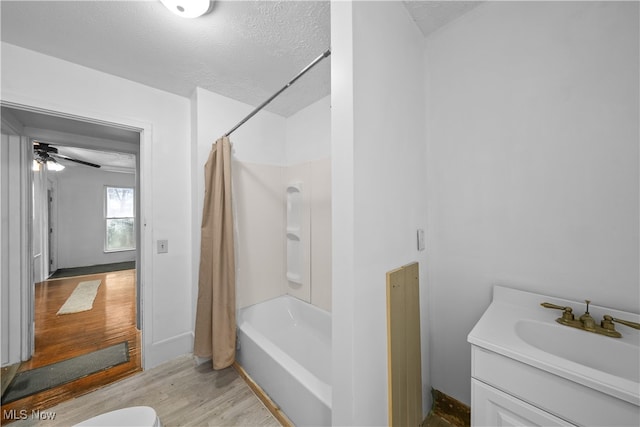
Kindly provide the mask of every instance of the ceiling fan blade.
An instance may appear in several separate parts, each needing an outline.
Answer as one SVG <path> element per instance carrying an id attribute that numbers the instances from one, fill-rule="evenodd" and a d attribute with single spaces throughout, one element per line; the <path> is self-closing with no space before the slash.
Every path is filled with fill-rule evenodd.
<path id="1" fill-rule="evenodd" d="M 64 155 L 50 153 L 55 157 L 56 157 L 73 162 L 77 163 L 96 168 L 100 168 L 101 166 L 97 164 L 77 159 L 72 158 Z"/>
<path id="2" fill-rule="evenodd" d="M 54 153 L 54 154 L 58 153 L 58 151 L 56 147 L 50 146 L 50 144 L 37 141 L 33 141 L 33 147 L 35 151 L 39 152 L 48 153 Z"/>

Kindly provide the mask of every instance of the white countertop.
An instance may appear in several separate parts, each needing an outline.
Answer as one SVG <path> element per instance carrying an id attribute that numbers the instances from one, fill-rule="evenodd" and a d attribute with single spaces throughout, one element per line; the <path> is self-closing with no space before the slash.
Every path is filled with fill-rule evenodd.
<path id="1" fill-rule="evenodd" d="M 495 285 L 494 290 L 493 301 L 468 336 L 468 343 L 513 359 L 634 404 L 640 407 L 640 356 L 636 359 L 636 354 L 640 355 L 640 331 L 616 323 L 616 328 L 624 337 L 612 338 L 562 325 L 554 321 L 563 314 L 560 310 L 549 309 L 539 306 L 543 302 L 572 307 L 576 319 L 584 313 L 586 303 L 545 296 Z M 576 360 L 572 355 L 585 355 L 590 358 L 604 364 L 618 363 L 615 368 L 606 372 L 543 350 L 526 342 L 518 333 L 518 322 L 535 322 L 527 325 L 540 326 L 541 333 L 549 336 L 539 338 L 552 340 L 551 334 L 557 333 L 563 340 L 563 347 L 557 352 Z M 604 314 L 635 322 L 640 322 L 640 315 L 590 304 L 589 311 L 598 325 Z M 633 357 L 627 358 L 624 366 L 619 365 L 621 358 L 616 358 L 616 352 L 621 349 Z M 586 336 L 573 334 L 588 334 Z"/>

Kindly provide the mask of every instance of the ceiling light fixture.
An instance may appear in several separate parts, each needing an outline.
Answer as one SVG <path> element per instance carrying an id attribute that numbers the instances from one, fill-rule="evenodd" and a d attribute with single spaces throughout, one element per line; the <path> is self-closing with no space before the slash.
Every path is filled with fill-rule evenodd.
<path id="1" fill-rule="evenodd" d="M 196 18 L 208 13 L 211 9 L 213 4 L 213 0 L 160 0 L 170 11 L 179 16 L 186 18 Z"/>
<path id="2" fill-rule="evenodd" d="M 48 171 L 62 171 L 66 167 L 59 163 L 52 157 L 48 153 L 44 152 L 38 152 L 33 160 L 32 171 L 36 172 L 40 170 L 40 165 L 44 165 Z"/>
<path id="3" fill-rule="evenodd" d="M 47 170 L 52 171 L 61 171 L 66 168 L 64 167 L 66 166 L 62 165 L 54 160 L 50 159 L 46 161 Z"/>

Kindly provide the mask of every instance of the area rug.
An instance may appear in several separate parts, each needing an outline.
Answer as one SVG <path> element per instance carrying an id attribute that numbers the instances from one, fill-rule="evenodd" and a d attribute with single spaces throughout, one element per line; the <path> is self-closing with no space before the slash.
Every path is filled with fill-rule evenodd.
<path id="1" fill-rule="evenodd" d="M 2 405 L 58 386 L 113 367 L 129 361 L 128 343 L 126 341 L 97 351 L 38 368 L 18 373 L 13 380 L 2 397 Z"/>
<path id="2" fill-rule="evenodd" d="M 76 313 L 91 310 L 99 287 L 101 283 L 101 280 L 93 280 L 91 281 L 86 281 L 80 282 L 60 309 L 58 310 L 57 315 Z"/>

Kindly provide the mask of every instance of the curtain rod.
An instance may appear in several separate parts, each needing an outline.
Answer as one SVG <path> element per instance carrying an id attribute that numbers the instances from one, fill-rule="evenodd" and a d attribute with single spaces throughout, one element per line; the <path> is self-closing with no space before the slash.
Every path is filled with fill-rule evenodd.
<path id="1" fill-rule="evenodd" d="M 322 60 L 327 57 L 331 54 L 331 50 L 327 49 L 326 51 L 319 56 L 308 65 L 301 71 L 290 81 L 283 87 L 269 98 L 257 107 L 223 136 L 227 137 L 230 135 L 241 126 L 261 110 L 295 82 L 318 63 Z"/>

